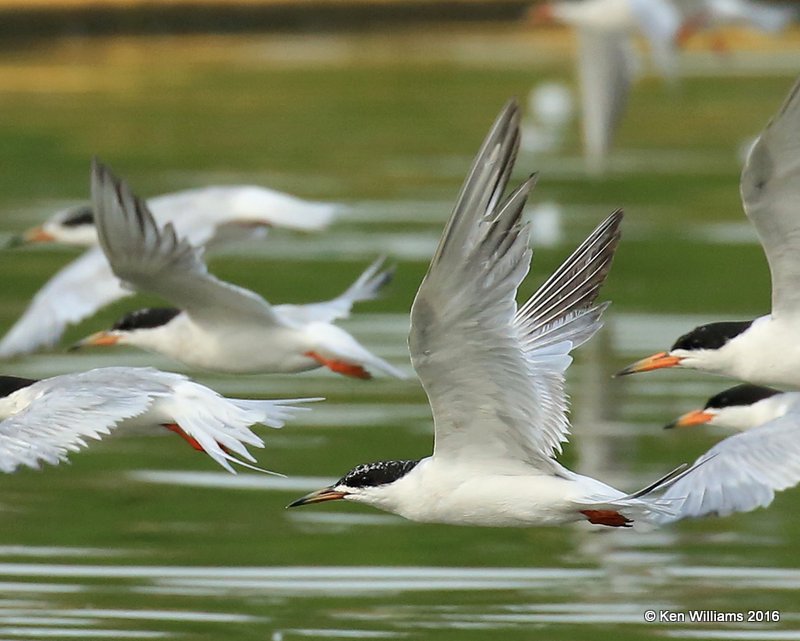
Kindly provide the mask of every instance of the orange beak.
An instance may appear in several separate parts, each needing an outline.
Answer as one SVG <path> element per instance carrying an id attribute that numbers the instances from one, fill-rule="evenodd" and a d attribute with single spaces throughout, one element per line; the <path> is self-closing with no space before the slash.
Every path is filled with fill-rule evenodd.
<path id="1" fill-rule="evenodd" d="M 615 374 L 616 377 L 658 369 L 672 367 L 679 365 L 681 361 L 681 357 L 672 356 L 665 352 L 660 352 L 644 359 L 638 361 L 626 367 Z"/>
<path id="2" fill-rule="evenodd" d="M 121 340 L 119 336 L 105 331 L 101 331 L 91 335 L 83 339 L 70 347 L 68 351 L 74 351 L 83 347 L 96 346 L 111 346 L 117 344 Z"/>
<path id="3" fill-rule="evenodd" d="M 53 242 L 56 240 L 53 235 L 45 230 L 40 225 L 24 232 L 21 239 L 26 243 L 46 243 Z"/>
<path id="4" fill-rule="evenodd" d="M 295 507 L 309 504 L 343 499 L 347 494 L 346 492 L 336 491 L 329 487 L 311 493 L 289 504 L 287 508 Z"/>
<path id="5" fill-rule="evenodd" d="M 701 410 L 694 410 L 681 416 L 670 424 L 666 425 L 664 429 L 687 427 L 709 423 L 713 418 L 714 414 Z"/>

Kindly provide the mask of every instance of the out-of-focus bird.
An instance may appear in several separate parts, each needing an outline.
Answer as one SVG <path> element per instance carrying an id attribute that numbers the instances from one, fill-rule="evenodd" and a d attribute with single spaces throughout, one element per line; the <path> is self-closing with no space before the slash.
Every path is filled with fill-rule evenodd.
<path id="1" fill-rule="evenodd" d="M 108 304 L 130 294 L 113 274 L 98 244 L 94 212 L 90 204 L 58 211 L 51 219 L 19 236 L 11 245 L 35 243 L 59 243 L 89 248 L 83 255 L 63 268 L 39 290 L 23 314 L 0 341 L 0 360 L 55 346 L 68 325 L 80 322 Z M 194 245 L 214 248 L 255 236 L 262 236 L 273 226 L 303 231 L 313 231 L 325 228 L 342 206 L 336 204 L 305 201 L 287 194 L 255 186 L 215 186 L 182 191 L 150 198 L 148 203 L 159 224 L 172 223 L 180 235 Z"/>
<path id="2" fill-rule="evenodd" d="M 624 368 L 618 375 L 623 375 L 670 367 L 695 369 L 732 377 L 752 383 L 782 385 L 800 389 L 800 79 L 794 86 L 781 109 L 758 138 L 750 153 L 741 177 L 741 194 L 746 214 L 755 227 L 768 261 L 772 279 L 772 312 L 754 320 L 712 323 L 700 326 L 680 337 L 667 352 L 660 352 Z"/>
<path id="3" fill-rule="evenodd" d="M 90 336 L 77 346 L 121 344 L 133 345 L 163 354 L 192 366 L 233 373 L 300 372 L 324 366 L 338 373 L 359 378 L 370 378 L 369 368 L 402 378 L 403 373 L 359 344 L 349 333 L 333 324 L 336 319 L 346 317 L 355 301 L 373 298 L 392 274 L 391 270 L 381 271 L 382 258 L 372 264 L 344 294 L 330 301 L 306 305 L 273 306 L 252 291 L 221 281 L 208 273 L 201 250 L 179 237 L 173 225 L 159 226 L 144 201 L 135 196 L 124 181 L 117 179 L 104 165 L 94 162 L 92 168 L 92 196 L 100 242 L 115 275 L 135 289 L 159 295 L 174 304 L 177 308 L 142 310 L 126 316 L 111 330 Z"/>
<path id="4" fill-rule="evenodd" d="M 421 460 L 385 461 L 357 466 L 334 484 L 294 501 L 289 507 L 341 499 L 371 505 L 415 521 L 487 526 L 521 526 L 554 525 L 581 520 L 605 526 L 630 526 L 634 520 L 653 520 L 654 515 L 671 515 L 670 506 L 649 495 L 681 477 L 680 470 L 630 495 L 567 469 L 554 459 L 569 431 L 563 376 L 571 361 L 570 352 L 590 338 L 601 325 L 600 318 L 605 305 L 595 305 L 596 296 L 607 275 L 619 237 L 620 211 L 607 218 L 519 310 L 514 296 L 530 265 L 528 227 L 522 222 L 522 211 L 534 179 L 529 179 L 503 200 L 503 194 L 513 167 L 519 141 L 517 105 L 512 100 L 500 114 L 476 158 L 412 306 L 409 342 L 412 361 L 429 399 L 434 419 L 434 454 Z"/>
<path id="5" fill-rule="evenodd" d="M 750 27 L 768 33 L 776 33 L 786 28 L 797 16 L 797 8 L 789 5 L 769 4 L 747 0 L 706 0 L 700 2 L 684 0 L 683 7 L 687 18 L 685 24 L 690 26 L 690 31 L 701 30 L 734 24 Z"/>
<path id="6" fill-rule="evenodd" d="M 740 431 L 744 431 L 763 424 L 790 411 L 800 411 L 800 392 L 784 392 L 768 387 L 749 384 L 741 384 L 725 390 L 711 397 L 702 408 L 687 412 L 674 421 L 665 426 L 665 429 L 682 428 L 706 424 Z"/>
<path id="7" fill-rule="evenodd" d="M 676 62 L 675 41 L 682 22 L 680 13 L 670 0 L 584 0 L 567 2 L 548 2 L 537 5 L 533 11 L 533 23 L 561 22 L 568 25 L 576 31 L 578 39 L 578 78 L 580 87 L 584 153 L 588 169 L 595 173 L 602 172 L 617 127 L 625 108 L 631 83 L 636 74 L 637 66 L 632 37 L 637 34 L 643 34 L 648 42 L 651 57 L 659 71 L 667 78 L 675 77 Z"/>
<path id="8" fill-rule="evenodd" d="M 255 469 L 254 460 L 246 446 L 264 447 L 263 440 L 248 428 L 257 422 L 277 429 L 299 409 L 291 404 L 317 399 L 274 400 L 246 400 L 226 398 L 182 375 L 149 368 L 109 367 L 37 380 L 0 375 L 0 471 L 10 472 L 21 466 L 37 467 L 42 463 L 56 464 L 66 459 L 68 453 L 86 447 L 88 440 L 99 439 L 118 429 L 128 429 L 143 426 L 162 426 L 179 434 L 195 448 L 206 453 L 228 471 L 235 473 L 232 463 Z"/>
<path id="9" fill-rule="evenodd" d="M 681 518 L 714 515 L 724 516 L 736 512 L 745 512 L 767 506 L 773 501 L 775 493 L 800 484 L 800 392 L 785 393 L 769 388 L 745 384 L 728 389 L 709 399 L 704 408 L 687 413 L 666 427 L 671 428 L 706 424 L 730 428 L 742 432 L 722 440 L 696 461 L 698 469 L 692 474 L 680 479 L 665 492 L 664 499 L 673 501 Z M 658 517 L 668 522 L 673 517 Z"/>

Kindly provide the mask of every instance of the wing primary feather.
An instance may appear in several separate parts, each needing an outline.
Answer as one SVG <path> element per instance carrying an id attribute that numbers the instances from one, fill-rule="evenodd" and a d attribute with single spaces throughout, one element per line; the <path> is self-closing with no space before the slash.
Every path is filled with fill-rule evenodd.
<path id="1" fill-rule="evenodd" d="M 569 430 L 563 378 L 571 359 L 569 351 L 596 331 L 604 305 L 591 307 L 617 244 L 615 236 L 622 213 L 613 214 L 580 246 L 524 309 L 517 313 L 516 292 L 530 265 L 529 226 L 521 221 L 524 205 L 537 176 L 531 176 L 501 201 L 516 156 L 519 119 L 516 103 L 510 102 L 496 120 L 471 169 L 413 304 L 409 342 L 413 363 L 430 401 L 435 425 L 434 458 L 480 461 L 481 465 L 507 471 L 515 462 L 556 473 L 561 469 L 554 457 Z M 560 314 L 552 319 L 557 326 L 535 325 L 543 319 L 536 312 Z M 531 329 L 547 335 L 542 341 L 531 333 Z"/>
<path id="2" fill-rule="evenodd" d="M 554 321 L 577 309 L 589 308 L 594 302 L 607 276 L 620 239 L 620 226 L 623 216 L 622 210 L 616 210 L 597 227 L 592 233 L 548 279 L 519 310 L 516 315 L 516 322 L 525 336 L 535 335 Z M 568 295 L 564 296 L 563 292 L 570 287 L 575 287 Z"/>
<path id="3" fill-rule="evenodd" d="M 495 121 L 474 162 L 458 196 L 454 210 L 444 230 L 439 244 L 431 262 L 431 266 L 437 264 L 449 245 L 469 246 L 468 238 L 476 231 L 471 217 L 478 216 L 482 217 L 493 212 L 489 207 L 497 202 L 505 189 L 511 173 L 519 145 L 519 109 L 516 99 L 512 99 L 505 106 Z"/>
<path id="4" fill-rule="evenodd" d="M 144 201 L 136 197 L 125 181 L 115 176 L 105 165 L 94 159 L 92 165 L 92 195 L 100 244 L 115 275 L 133 288 L 161 296 L 196 320 L 227 321 L 234 315 L 265 325 L 290 325 L 290 322 L 277 316 L 268 303 L 254 292 L 220 280 L 209 273 L 203 259 L 203 248 L 193 246 L 187 239 L 178 235 L 172 222 L 160 227 Z"/>

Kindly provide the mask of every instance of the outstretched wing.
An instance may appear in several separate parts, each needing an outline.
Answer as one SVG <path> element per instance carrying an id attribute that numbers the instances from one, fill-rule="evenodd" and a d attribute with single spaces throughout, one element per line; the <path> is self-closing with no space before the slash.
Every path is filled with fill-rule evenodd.
<path id="1" fill-rule="evenodd" d="M 228 399 L 182 375 L 149 368 L 110 367 L 45 379 L 20 390 L 28 406 L 0 422 L 0 471 L 10 472 L 22 465 L 38 467 L 41 462 L 56 464 L 65 459 L 68 453 L 86 447 L 89 439 L 100 439 L 129 419 L 136 419 L 151 410 L 155 412 L 145 420 L 174 422 L 186 436 L 194 440 L 207 454 L 228 471 L 234 472 L 231 462 L 255 469 L 247 446 L 263 447 L 263 441 L 248 428 L 256 422 L 278 428 L 299 409 L 294 404 L 320 399 L 270 400 L 250 400 Z"/>
<path id="2" fill-rule="evenodd" d="M 197 319 L 203 318 L 215 320 L 236 317 L 252 318 L 262 324 L 283 324 L 266 301 L 251 291 L 222 281 L 209 274 L 202 258 L 202 250 L 177 237 L 171 223 L 159 228 L 145 202 L 134 195 L 126 183 L 113 175 L 108 168 L 93 160 L 92 171 L 92 197 L 100 243 L 115 274 L 122 280 L 137 289 L 159 295 Z"/>
<path id="3" fill-rule="evenodd" d="M 169 381 L 162 378 L 156 369 L 104 368 L 76 374 L 58 376 L 34 383 L 22 392 L 31 404 L 17 413 L 0 422 L 0 470 L 10 472 L 21 465 L 37 467 L 40 462 L 55 463 L 65 459 L 68 452 L 86 447 L 88 439 L 99 439 L 108 434 L 122 421 L 145 413 L 157 397 L 170 392 Z"/>
<path id="4" fill-rule="evenodd" d="M 327 227 L 343 206 L 332 203 L 307 201 L 288 194 L 258 186 L 243 185 L 239 186 L 214 186 L 191 189 L 149 198 L 147 204 L 160 226 L 172 221 L 175 226 L 176 232 L 195 246 L 204 245 L 212 241 L 215 245 L 221 236 L 223 241 L 230 227 L 248 228 L 265 227 L 280 227 L 302 231 L 318 231 Z"/>
<path id="5" fill-rule="evenodd" d="M 575 344 L 582 343 L 598 329 L 601 309 L 591 305 L 605 276 L 617 243 L 620 214 L 616 212 L 587 240 L 517 313 L 515 294 L 529 267 L 528 230 L 520 216 L 533 180 L 527 180 L 501 204 L 500 200 L 511 173 L 519 141 L 517 105 L 511 101 L 500 114 L 475 161 L 414 302 L 409 343 L 414 366 L 428 395 L 435 421 L 435 457 L 474 461 L 476 465 L 504 469 L 514 460 L 550 470 L 554 464 L 552 456 L 568 433 L 563 375 L 571 360 L 569 353 Z"/>
<path id="6" fill-rule="evenodd" d="M 779 112 L 760 135 L 750 153 L 741 177 L 741 194 L 746 214 L 754 225 L 767 257 L 772 277 L 772 312 L 775 317 L 800 314 L 800 289 L 796 286 L 800 279 L 800 81 L 797 81 Z"/>
<path id="7" fill-rule="evenodd" d="M 663 498 L 671 500 L 676 514 L 669 521 L 712 514 L 723 516 L 736 512 L 745 512 L 769 505 L 773 501 L 775 492 L 800 484 L 800 413 L 791 412 L 784 416 L 728 438 L 718 443 L 696 461 L 690 471 L 664 493 Z"/>
<path id="8" fill-rule="evenodd" d="M 107 260 L 100 248 L 92 248 L 63 268 L 39 290 L 23 314 L 0 341 L 0 358 L 9 358 L 53 346 L 57 343 L 67 326 L 79 322 L 93 314 L 102 307 L 132 293 L 123 287 L 119 280 L 112 272 Z"/>

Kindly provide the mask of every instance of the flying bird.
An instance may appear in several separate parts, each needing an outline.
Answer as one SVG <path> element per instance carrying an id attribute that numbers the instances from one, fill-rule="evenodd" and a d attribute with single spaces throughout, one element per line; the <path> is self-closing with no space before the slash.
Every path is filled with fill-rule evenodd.
<path id="1" fill-rule="evenodd" d="M 235 473 L 232 463 L 259 470 L 246 446 L 263 447 L 263 440 L 249 429 L 255 422 L 277 429 L 299 409 L 291 404 L 319 399 L 270 400 L 247 400 L 226 398 L 182 375 L 149 368 L 109 367 L 37 380 L 0 375 L 0 471 L 11 472 L 21 466 L 38 467 L 41 463 L 58 464 L 70 453 L 86 447 L 89 440 L 98 440 L 116 430 L 144 426 L 162 426 L 180 435 L 196 449 L 204 452 L 229 472 Z"/>
<path id="2" fill-rule="evenodd" d="M 787 386 L 800 389 L 800 80 L 794 86 L 781 109 L 758 138 L 749 155 L 741 176 L 741 195 L 745 212 L 755 228 L 767 258 L 772 278 L 772 312 L 753 320 L 716 322 L 700 326 L 678 338 L 669 351 L 656 353 L 623 369 L 618 376 L 671 367 L 694 369 L 731 377 L 754 384 Z"/>
<path id="3" fill-rule="evenodd" d="M 578 44 L 577 71 L 581 97 L 581 103 L 584 155 L 588 169 L 596 174 L 603 171 L 615 132 L 625 109 L 630 87 L 637 73 L 637 60 L 632 40 L 636 34 L 644 35 L 648 43 L 651 57 L 660 73 L 671 80 L 676 74 L 676 40 L 682 21 L 681 14 L 670 0 L 585 0 L 541 3 L 533 11 L 533 23 L 560 22 L 573 28 L 577 34 Z"/>
<path id="4" fill-rule="evenodd" d="M 372 369 L 400 378 L 404 377 L 402 372 L 384 360 L 372 354 L 344 330 L 332 323 L 347 316 L 354 302 L 375 297 L 379 289 L 391 276 L 392 271 L 381 271 L 382 259 L 374 262 L 345 293 L 333 300 L 314 304 L 273 306 L 253 292 L 220 280 L 207 272 L 201 249 L 181 238 L 173 225 L 159 226 L 145 202 L 135 196 L 125 182 L 115 177 L 107 167 L 95 161 L 92 166 L 92 196 L 101 246 L 115 275 L 132 288 L 161 296 L 177 307 L 142 310 L 129 314 L 108 331 L 94 334 L 76 346 L 123 344 L 133 345 L 168 356 L 190 366 L 231 373 L 299 372 L 324 367 L 341 374 L 364 379 L 370 378 Z"/>
<path id="5" fill-rule="evenodd" d="M 39 290 L 23 314 L 0 341 L 0 359 L 6 359 L 55 346 L 67 326 L 82 321 L 106 305 L 131 294 L 113 274 L 98 243 L 94 210 L 90 204 L 58 211 L 42 225 L 29 230 L 12 241 L 12 245 L 35 243 L 57 243 L 89 248 L 85 253 L 62 269 Z M 216 248 L 251 237 L 263 236 L 268 228 L 274 226 L 303 231 L 313 231 L 325 228 L 342 206 L 336 204 L 305 201 L 290 195 L 257 186 L 212 186 L 162 195 L 149 199 L 148 204 L 160 225 L 172 222 L 179 234 L 195 245 Z"/>
<path id="6" fill-rule="evenodd" d="M 288 507 L 341 499 L 371 505 L 415 521 L 486 526 L 521 526 L 554 525 L 578 521 L 617 527 L 672 514 L 669 504 L 649 496 L 688 473 L 681 468 L 637 492 L 628 495 L 600 481 L 568 470 L 555 459 L 569 432 L 564 374 L 572 359 L 569 354 L 598 331 L 605 306 L 594 302 L 608 272 L 619 238 L 620 210 L 609 215 L 519 310 L 514 296 L 530 265 L 529 232 L 521 214 L 534 180 L 532 176 L 503 200 L 519 144 L 519 112 L 515 101 L 511 101 L 498 117 L 473 164 L 412 306 L 409 341 L 412 363 L 427 394 L 432 409 L 435 436 L 433 454 L 421 460 L 391 460 L 357 466 L 332 485 L 298 499 Z"/>
<path id="7" fill-rule="evenodd" d="M 665 429 L 690 427 L 700 425 L 710 425 L 740 431 L 744 431 L 764 424 L 793 410 L 800 411 L 800 392 L 783 392 L 777 389 L 749 384 L 741 384 L 725 390 L 709 398 L 703 408 L 687 412 L 674 421 L 665 426 Z"/>
<path id="8" fill-rule="evenodd" d="M 680 428 L 703 424 L 725 427 L 740 432 L 719 442 L 695 462 L 696 471 L 678 480 L 664 492 L 662 499 L 673 502 L 679 518 L 699 517 L 711 515 L 725 516 L 735 512 L 747 512 L 773 503 L 775 493 L 800 484 L 800 392 L 785 393 L 774 389 L 745 384 L 729 388 L 711 398 L 702 410 L 688 412 L 665 427 Z M 656 518 L 668 523 L 677 517 L 659 514 Z"/>

